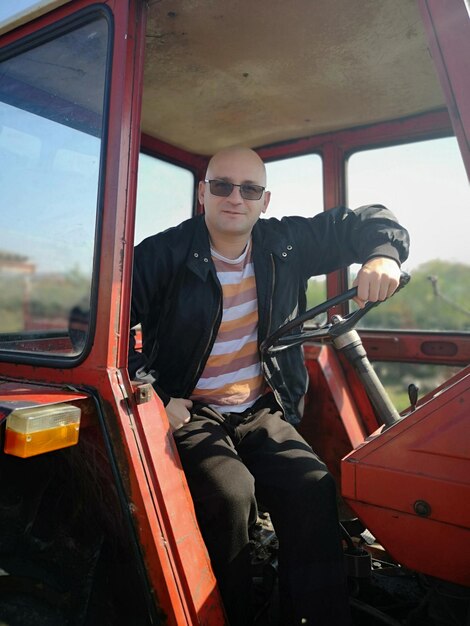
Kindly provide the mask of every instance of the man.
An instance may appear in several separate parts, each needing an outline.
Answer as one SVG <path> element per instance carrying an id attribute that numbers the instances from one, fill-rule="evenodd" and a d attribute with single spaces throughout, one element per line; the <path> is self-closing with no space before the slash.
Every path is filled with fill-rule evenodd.
<path id="1" fill-rule="evenodd" d="M 300 346 L 279 352 L 275 364 L 259 353 L 259 344 L 276 328 L 305 309 L 307 280 L 311 275 L 323 274 L 355 262 L 363 263 L 357 279 L 359 305 L 388 298 L 398 286 L 401 262 L 407 257 L 408 234 L 383 206 L 363 207 L 356 212 L 340 207 L 311 218 L 292 217 L 281 220 L 258 220 L 269 204 L 264 163 L 254 151 L 236 147 L 219 152 L 210 160 L 205 180 L 199 183 L 199 199 L 206 213 L 185 222 L 179 226 L 149 238 L 136 247 L 131 324 L 142 323 L 143 354 L 136 353 L 131 345 L 129 364 L 131 376 L 146 377 L 150 374 L 166 409 L 231 626 L 247 626 L 253 622 L 248 528 L 257 520 L 257 500 L 269 510 L 279 541 L 279 572 L 283 624 L 341 626 L 349 623 L 348 602 L 342 555 L 334 482 L 323 463 L 292 426 L 300 421 L 300 406 L 308 384 Z"/>

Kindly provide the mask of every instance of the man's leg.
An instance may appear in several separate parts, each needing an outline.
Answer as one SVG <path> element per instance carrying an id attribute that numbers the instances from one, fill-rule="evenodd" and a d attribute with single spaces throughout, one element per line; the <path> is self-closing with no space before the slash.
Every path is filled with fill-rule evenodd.
<path id="1" fill-rule="evenodd" d="M 280 591 L 285 614 L 283 624 L 307 624 L 318 626 L 344 626 L 350 623 L 347 589 L 336 500 L 335 482 L 325 466 L 295 429 L 281 418 L 280 414 L 266 409 L 259 412 L 237 429 L 241 439 L 237 450 L 255 479 L 257 498 L 269 510 L 279 541 Z"/>
<path id="2" fill-rule="evenodd" d="M 190 489 L 199 523 L 211 560 L 231 626 L 251 626 L 253 618 L 252 586 L 248 529 L 256 521 L 257 513 L 253 478 L 238 455 L 231 437 L 233 430 L 220 414 L 206 407 L 202 408 L 197 407 L 189 423 L 173 433 Z"/>

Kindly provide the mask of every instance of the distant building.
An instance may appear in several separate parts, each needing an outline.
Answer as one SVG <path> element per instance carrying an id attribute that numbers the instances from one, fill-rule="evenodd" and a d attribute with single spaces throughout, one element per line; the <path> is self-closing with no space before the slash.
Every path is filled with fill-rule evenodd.
<path id="1" fill-rule="evenodd" d="M 21 255 L 0 250 L 0 274 L 26 274 L 30 275 L 34 273 L 36 269 L 36 265 L 28 260 L 28 257 Z"/>

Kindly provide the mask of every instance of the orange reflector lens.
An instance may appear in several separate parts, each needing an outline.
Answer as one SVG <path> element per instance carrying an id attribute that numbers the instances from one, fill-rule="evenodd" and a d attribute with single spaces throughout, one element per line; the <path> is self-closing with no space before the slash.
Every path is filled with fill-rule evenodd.
<path id="1" fill-rule="evenodd" d="M 14 409 L 7 418 L 6 425 L 4 452 L 10 454 L 24 458 L 74 445 L 78 442 L 81 410 L 73 405 L 62 403 L 53 405 Z"/>

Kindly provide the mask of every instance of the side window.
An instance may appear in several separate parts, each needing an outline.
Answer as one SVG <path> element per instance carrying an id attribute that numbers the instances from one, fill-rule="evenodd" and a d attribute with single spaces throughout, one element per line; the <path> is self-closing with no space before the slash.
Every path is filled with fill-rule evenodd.
<path id="1" fill-rule="evenodd" d="M 322 160 L 318 154 L 310 154 L 270 162 L 266 163 L 267 177 L 267 189 L 271 191 L 271 200 L 266 213 L 261 217 L 266 218 L 274 217 L 280 219 L 285 216 L 296 216 L 311 217 L 323 210 L 323 183 Z M 326 284 L 325 277 L 317 277 L 310 280 L 307 295 L 307 306 L 311 308 L 326 298 Z"/>
<path id="2" fill-rule="evenodd" d="M 69 32 L 63 32 L 54 39 L 44 40 L 17 54 L 5 52 L 0 67 L 0 350 L 47 355 L 76 356 L 82 352 L 89 329 L 90 310 L 102 144 L 104 129 L 105 78 L 108 59 L 108 22 L 104 17 L 95 15 Z"/>
<path id="3" fill-rule="evenodd" d="M 349 158 L 348 171 L 349 205 L 353 207 L 369 203 L 382 203 L 392 210 L 404 226 L 409 230 L 411 239 L 410 256 L 404 267 L 411 275 L 411 282 L 402 292 L 370 312 L 361 324 L 363 328 L 466 332 L 470 331 L 470 249 L 468 245 L 468 234 L 470 230 L 470 190 L 456 141 L 453 137 L 359 152 Z M 419 387 L 420 396 L 432 391 L 461 368 L 429 363 L 416 364 L 375 361 L 374 366 L 398 410 L 403 410 L 410 405 L 406 389 L 411 382 Z"/>
<path id="4" fill-rule="evenodd" d="M 135 234 L 135 244 L 139 243 L 144 239 L 149 236 L 173 226 L 192 216 L 194 203 L 194 174 L 188 170 L 141 152 L 139 159 Z"/>
<path id="5" fill-rule="evenodd" d="M 352 207 L 379 202 L 391 209 L 409 232 L 411 241 L 410 256 L 404 267 L 413 276 L 409 286 L 399 294 L 367 315 L 362 325 L 371 328 L 390 328 L 444 331 L 470 331 L 470 249 L 467 236 L 470 231 L 470 190 L 456 141 L 453 137 L 359 152 L 350 157 L 348 167 L 348 204 Z"/>

